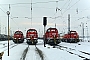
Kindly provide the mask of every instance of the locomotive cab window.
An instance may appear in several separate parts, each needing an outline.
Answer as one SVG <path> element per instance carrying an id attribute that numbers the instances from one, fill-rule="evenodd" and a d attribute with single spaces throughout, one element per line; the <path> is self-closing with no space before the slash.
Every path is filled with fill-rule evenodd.
<path id="1" fill-rule="evenodd" d="M 29 30 L 26 32 L 36 32 L 36 30 Z"/>
<path id="2" fill-rule="evenodd" d="M 15 32 L 15 34 L 23 34 L 20 32 Z"/>
<path id="3" fill-rule="evenodd" d="M 56 30 L 52 30 L 50 31 L 54 31 Z"/>

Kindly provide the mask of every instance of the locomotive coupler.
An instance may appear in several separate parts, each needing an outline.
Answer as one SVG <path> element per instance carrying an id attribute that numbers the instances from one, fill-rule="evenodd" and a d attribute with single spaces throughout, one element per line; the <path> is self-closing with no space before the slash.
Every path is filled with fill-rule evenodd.
<path id="1" fill-rule="evenodd" d="M 54 42 L 56 45 L 56 38 L 54 36 Z"/>
<path id="2" fill-rule="evenodd" d="M 30 38 L 32 42 L 33 45 L 33 42 L 32 35 Z"/>

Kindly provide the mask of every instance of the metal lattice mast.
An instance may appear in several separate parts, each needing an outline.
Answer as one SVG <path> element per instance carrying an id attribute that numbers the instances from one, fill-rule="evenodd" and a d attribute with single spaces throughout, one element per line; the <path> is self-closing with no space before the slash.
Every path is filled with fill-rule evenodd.
<path id="1" fill-rule="evenodd" d="M 32 26 L 32 0 L 31 1 L 31 28 Z"/>
<path id="2" fill-rule="evenodd" d="M 0 35 L 1 33 L 1 18 L 0 20 Z"/>
<path id="3" fill-rule="evenodd" d="M 68 33 L 70 33 L 70 14 L 68 14 Z"/>

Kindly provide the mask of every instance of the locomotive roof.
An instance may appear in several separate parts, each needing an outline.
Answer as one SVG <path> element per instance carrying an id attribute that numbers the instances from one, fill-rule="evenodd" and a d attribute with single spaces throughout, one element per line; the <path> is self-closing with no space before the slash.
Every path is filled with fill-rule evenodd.
<path id="1" fill-rule="evenodd" d="M 22 31 L 17 30 L 19 31 L 15 31 L 15 33 L 19 32 L 22 33 Z"/>
<path id="2" fill-rule="evenodd" d="M 75 32 L 77 31 L 72 31 L 72 30 L 69 32 Z"/>
<path id="3" fill-rule="evenodd" d="M 21 32 L 19 29 L 18 31 L 14 31 L 17 32 Z"/>
<path id="4" fill-rule="evenodd" d="M 48 28 L 47 30 L 55 29 L 58 30 L 56 28 Z"/>
<path id="5" fill-rule="evenodd" d="M 27 30 L 32 30 L 36 31 L 36 29 L 29 29 Z"/>
<path id="6" fill-rule="evenodd" d="M 47 28 L 50 29 L 57 29 L 55 28 Z"/>

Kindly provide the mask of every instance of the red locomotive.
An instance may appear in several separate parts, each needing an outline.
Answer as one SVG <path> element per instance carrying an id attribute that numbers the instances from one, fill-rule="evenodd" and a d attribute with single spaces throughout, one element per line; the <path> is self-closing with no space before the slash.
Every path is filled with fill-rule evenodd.
<path id="1" fill-rule="evenodd" d="M 16 43 L 23 43 L 24 41 L 24 37 L 22 32 L 21 31 L 17 31 L 14 33 L 14 37 L 13 42 Z"/>
<path id="2" fill-rule="evenodd" d="M 46 32 L 44 38 L 45 36 L 45 42 L 48 44 L 58 44 L 62 41 L 60 41 L 60 37 L 58 33 L 58 30 L 55 28 L 48 28 Z"/>
<path id="3" fill-rule="evenodd" d="M 33 29 L 28 29 L 26 35 L 27 44 L 35 44 L 39 41 L 37 41 L 38 39 L 38 35 L 37 30 Z"/>
<path id="4" fill-rule="evenodd" d="M 75 43 L 79 42 L 79 36 L 77 32 L 75 31 L 70 31 L 69 33 L 64 35 L 62 41 L 67 42 L 71 42 L 69 43 L 73 42 Z"/>

